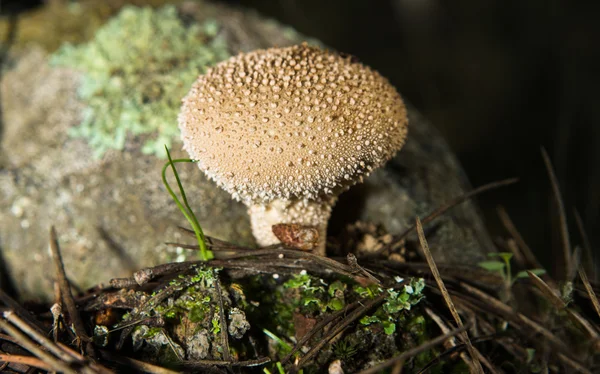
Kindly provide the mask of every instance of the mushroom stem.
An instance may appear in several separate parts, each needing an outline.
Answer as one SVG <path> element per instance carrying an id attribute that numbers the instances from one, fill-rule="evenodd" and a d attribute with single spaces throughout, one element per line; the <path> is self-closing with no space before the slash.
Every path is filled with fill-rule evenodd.
<path id="1" fill-rule="evenodd" d="M 318 231 L 319 237 L 313 253 L 324 256 L 327 230 L 327 225 L 333 206 L 338 198 L 334 197 L 329 197 L 323 200 L 293 200 L 277 199 L 265 204 L 258 204 L 250 205 L 248 211 L 250 217 L 252 230 L 257 242 L 261 246 L 266 246 L 280 243 L 280 241 L 274 234 L 272 230 L 272 226 L 280 223 L 287 224 L 297 224 L 303 226 L 315 227 Z"/>

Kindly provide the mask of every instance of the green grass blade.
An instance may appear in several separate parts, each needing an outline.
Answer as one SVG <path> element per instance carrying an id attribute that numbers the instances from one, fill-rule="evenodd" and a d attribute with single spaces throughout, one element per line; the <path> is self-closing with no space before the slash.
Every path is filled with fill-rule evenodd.
<path id="1" fill-rule="evenodd" d="M 179 159 L 173 160 L 167 147 L 165 147 L 169 161 L 163 166 L 162 173 L 162 179 L 165 186 L 178 207 L 190 224 L 195 233 L 198 243 L 200 251 L 200 260 L 207 261 L 214 258 L 212 251 L 208 250 L 206 245 L 204 233 L 196 217 L 188 203 L 186 195 L 174 164 L 182 162 L 195 162 L 194 160 L 188 159 Z M 178 187 L 182 197 L 184 204 L 182 204 L 178 197 L 173 191 L 167 181 L 166 176 L 166 171 L 169 166 L 171 166 L 177 182 Z"/>

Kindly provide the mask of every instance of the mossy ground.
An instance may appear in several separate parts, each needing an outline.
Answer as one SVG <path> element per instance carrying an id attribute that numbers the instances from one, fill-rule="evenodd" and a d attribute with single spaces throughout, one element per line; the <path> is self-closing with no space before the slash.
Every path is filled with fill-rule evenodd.
<path id="1" fill-rule="evenodd" d="M 257 354 L 270 357 L 274 362 L 284 359 L 294 345 L 314 328 L 316 323 L 356 302 L 371 300 L 380 295 L 386 295 L 380 305 L 365 312 L 364 316 L 332 339 L 304 368 L 304 373 L 322 373 L 334 360 L 340 360 L 348 373 L 358 371 L 428 340 L 431 332 L 419 304 L 424 299 L 424 283 L 422 279 L 397 279 L 398 285 L 385 289 L 375 284 L 363 286 L 350 278 L 333 274 L 323 277 L 312 275 L 304 271 L 291 275 L 267 274 L 250 276 L 233 280 L 224 273 L 209 267 L 198 267 L 192 275 L 181 275 L 166 282 L 162 289 L 149 292 L 137 291 L 137 299 L 147 303 L 162 292 L 174 292 L 141 314 L 127 313 L 111 327 L 136 323 L 131 337 L 134 356 L 166 367 L 180 360 L 223 360 L 225 345 L 222 339 L 219 307 L 222 301 L 227 322 L 228 343 L 231 354 L 236 361 L 253 360 Z M 97 340 L 107 347 L 118 341 L 120 330 L 109 333 L 109 340 L 104 336 L 112 328 L 96 326 Z M 324 328 L 316 333 L 304 346 L 305 351 L 328 335 L 329 328 Z M 433 357 L 431 351 L 416 358 L 415 365 L 425 364 Z M 216 293 L 216 277 L 220 277 L 221 301 Z M 150 325 L 139 321 L 143 318 L 153 321 Z M 162 326 L 156 326 L 156 321 L 161 321 Z"/>

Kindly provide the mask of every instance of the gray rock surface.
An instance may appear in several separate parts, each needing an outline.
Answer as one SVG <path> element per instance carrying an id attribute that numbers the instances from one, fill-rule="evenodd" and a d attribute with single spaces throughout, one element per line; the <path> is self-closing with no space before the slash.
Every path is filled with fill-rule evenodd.
<path id="1" fill-rule="evenodd" d="M 68 276 L 79 288 L 86 288 L 114 277 L 129 276 L 132 271 L 144 266 L 181 259 L 183 251 L 163 244 L 168 241 L 192 243 L 190 239 L 181 236 L 176 227 L 187 223 L 165 190 L 160 175 L 164 161 L 141 153 L 139 139 L 129 138 L 124 151 L 109 151 L 101 160 L 94 159 L 85 140 L 71 138 L 66 131 L 79 123 L 85 106 L 77 97 L 78 73 L 48 66 L 48 55 L 40 49 L 33 48 L 14 57 L 0 84 L 3 128 L 0 152 L 0 256 L 21 297 L 51 298 L 54 273 L 47 248 L 49 226 L 54 225 L 57 229 Z M 334 212 L 334 227 L 357 220 L 380 222 L 392 233 L 398 233 L 413 223 L 415 215 L 423 216 L 466 190 L 465 177 L 456 159 L 435 129 L 412 108 L 408 142 L 400 154 L 382 170 L 374 173 L 365 184 L 344 194 Z M 194 210 L 207 235 L 242 244 L 253 244 L 245 208 L 211 183 L 192 165 L 181 165 L 178 169 Z M 185 3 L 180 7 L 186 14 L 216 17 L 224 27 L 232 53 L 277 45 L 281 46 L 301 42 L 303 38 L 286 28 L 247 11 L 200 3 Z M 477 261 L 490 243 L 473 204 L 465 203 L 438 221 L 439 228 L 429 240 L 438 261 L 466 263 Z M 173 147 L 173 157 L 185 157 L 178 142 Z"/>

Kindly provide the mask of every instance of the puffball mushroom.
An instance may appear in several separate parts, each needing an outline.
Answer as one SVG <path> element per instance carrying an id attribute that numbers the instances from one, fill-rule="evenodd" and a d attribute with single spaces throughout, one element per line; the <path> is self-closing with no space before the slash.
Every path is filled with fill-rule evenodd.
<path id="1" fill-rule="evenodd" d="M 178 119 L 185 149 L 209 178 L 248 206 L 253 233 L 259 245 L 264 246 L 279 243 L 271 227 L 277 224 L 291 224 L 316 228 L 319 236 L 313 251 L 324 256 L 327 223 L 338 195 L 390 159 L 403 146 L 407 132 L 407 113 L 401 97 L 389 81 L 372 69 L 339 54 L 303 44 L 291 47 L 266 49 L 238 55 L 218 64 L 199 77 L 185 98 Z"/>

